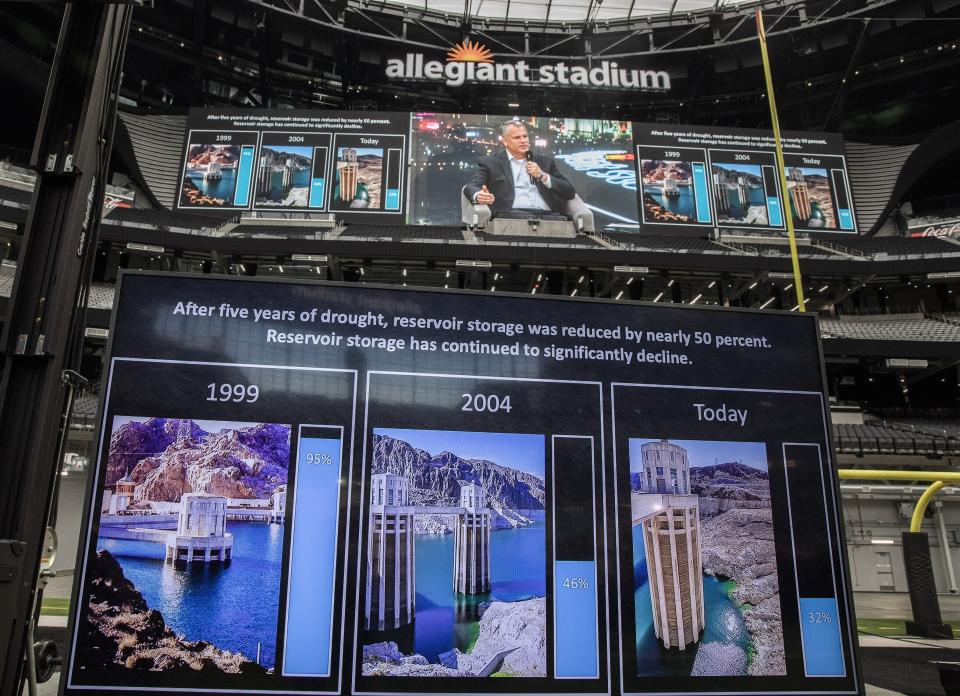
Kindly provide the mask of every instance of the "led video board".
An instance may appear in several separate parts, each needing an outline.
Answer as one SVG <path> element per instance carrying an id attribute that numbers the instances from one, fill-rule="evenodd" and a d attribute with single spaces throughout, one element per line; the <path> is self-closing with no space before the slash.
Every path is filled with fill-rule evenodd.
<path id="1" fill-rule="evenodd" d="M 565 178 L 579 197 L 593 210 L 597 230 L 614 224 L 635 229 L 638 223 L 636 200 L 636 176 L 632 143 L 632 124 L 628 121 L 621 121 L 543 116 L 522 116 L 416 113 L 411 115 L 411 185 L 410 224 L 459 225 L 461 221 L 461 200 L 464 187 L 471 182 L 481 158 L 501 156 L 505 167 L 509 167 L 499 136 L 500 124 L 513 120 L 523 123 L 528 131 L 530 151 L 534 160 L 547 167 L 550 160 L 555 163 L 556 173 Z"/>
<path id="2" fill-rule="evenodd" d="M 406 160 L 409 114 L 403 113 L 254 110 L 213 111 L 192 109 L 189 114 L 183 167 L 180 176 L 177 208 L 191 210 L 254 210 L 260 212 L 332 212 L 345 221 L 404 222 Z"/>
<path id="3" fill-rule="evenodd" d="M 180 209 L 328 213 L 346 222 L 459 226 L 465 192 L 485 166 L 490 171 L 493 214 L 505 214 L 516 203 L 514 173 L 500 138 L 500 125 L 512 120 L 523 124 L 528 132 L 530 156 L 593 211 L 596 230 L 636 231 L 641 233 L 705 235 L 713 230 L 785 233 L 789 214 L 797 231 L 811 233 L 858 233 L 842 137 L 831 133 L 783 133 L 786 191 L 777 172 L 772 134 L 768 131 L 656 124 L 547 115 L 517 115 L 249 110 L 213 111 L 193 109 L 189 116 L 177 204 Z M 566 214 L 564 200 L 545 187 L 538 190 L 544 200 L 529 203 L 554 214 Z"/>
<path id="4" fill-rule="evenodd" d="M 638 193 L 643 230 L 678 231 L 702 235 L 704 227 L 714 227 L 734 232 L 739 230 L 786 231 L 786 215 L 791 215 L 794 229 L 801 232 L 857 234 L 857 228 L 842 138 L 839 134 L 784 132 L 782 138 L 787 191 L 783 191 L 778 173 L 772 133 L 767 131 L 683 125 L 635 123 L 634 134 L 640 183 Z"/>
<path id="5" fill-rule="evenodd" d="M 435 694 L 859 693 L 859 679 L 815 316 L 325 283 L 124 273 L 118 292 L 101 416 L 101 434 L 75 588 L 63 693 L 230 693 Z"/>

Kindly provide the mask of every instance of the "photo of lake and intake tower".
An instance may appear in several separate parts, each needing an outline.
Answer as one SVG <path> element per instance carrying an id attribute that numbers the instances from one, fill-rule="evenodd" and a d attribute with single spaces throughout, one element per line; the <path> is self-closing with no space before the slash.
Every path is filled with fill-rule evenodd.
<path id="1" fill-rule="evenodd" d="M 87 607 L 78 632 L 77 663 L 90 674 L 155 670 L 188 676 L 201 668 L 207 673 L 266 674 L 274 670 L 291 429 L 287 424 L 118 416 L 113 420 L 100 507 L 95 552 L 89 559 L 86 574 Z"/>
<path id="2" fill-rule="evenodd" d="M 363 584 L 360 593 L 359 618 L 363 676 L 466 677 L 541 677 L 546 675 L 546 555 L 545 534 L 544 437 L 540 435 L 389 429 L 375 429 L 369 481 L 370 494 L 365 531 Z"/>
<path id="3" fill-rule="evenodd" d="M 637 663 L 637 676 L 761 676 L 786 674 L 766 453 L 764 443 L 630 439 L 630 487 Z"/>

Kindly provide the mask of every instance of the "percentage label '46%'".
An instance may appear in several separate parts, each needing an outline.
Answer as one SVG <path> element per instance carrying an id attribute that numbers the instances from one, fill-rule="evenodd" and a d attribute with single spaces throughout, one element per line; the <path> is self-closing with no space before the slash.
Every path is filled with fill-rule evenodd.
<path id="1" fill-rule="evenodd" d="M 568 589 L 589 589 L 590 585 L 588 579 L 585 577 L 565 577 L 562 583 L 562 587 Z"/>
<path id="2" fill-rule="evenodd" d="M 307 452 L 305 458 L 307 464 L 326 465 L 330 465 L 334 462 L 330 454 L 326 452 L 319 453 Z"/>

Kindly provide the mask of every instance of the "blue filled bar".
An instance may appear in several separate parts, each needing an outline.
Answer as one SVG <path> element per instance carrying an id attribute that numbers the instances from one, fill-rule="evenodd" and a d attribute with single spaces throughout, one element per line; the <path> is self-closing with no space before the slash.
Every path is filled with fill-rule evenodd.
<path id="1" fill-rule="evenodd" d="M 234 205 L 244 207 L 249 204 L 250 185 L 253 168 L 254 148 L 251 144 L 241 148 L 237 174 L 237 182 L 235 192 Z"/>
<path id="2" fill-rule="evenodd" d="M 697 218 L 698 223 L 711 223 L 711 216 L 709 204 L 709 196 L 706 172 L 704 163 L 699 162 L 693 162 L 692 167 L 695 195 Z"/>
<path id="3" fill-rule="evenodd" d="M 325 189 L 325 179 L 321 178 L 313 178 L 311 182 L 309 200 L 309 207 L 313 207 L 318 208 L 323 206 Z"/>
<path id="4" fill-rule="evenodd" d="M 778 227 L 783 226 L 782 210 L 779 199 L 776 197 L 767 197 L 767 203 L 769 222 L 771 226 Z"/>
<path id="5" fill-rule="evenodd" d="M 386 197 L 385 210 L 399 210 L 400 206 L 400 191 L 397 189 L 388 189 L 386 192 Z"/>
<path id="6" fill-rule="evenodd" d="M 850 210 L 845 208 L 843 208 L 838 210 L 839 225 L 841 229 L 854 229 L 852 214 Z"/>
<path id="7" fill-rule="evenodd" d="M 594 561 L 554 561 L 555 636 L 555 674 L 557 678 L 599 678 L 597 616 L 596 565 Z"/>
<path id="8" fill-rule="evenodd" d="M 836 598 L 804 598 L 800 597 L 800 619 L 805 669 L 806 675 L 820 677 L 845 676 L 845 670 Z"/>
<path id="9" fill-rule="evenodd" d="M 283 675 L 329 676 L 331 671 L 331 642 L 335 585 L 336 554 L 340 483 L 341 439 L 304 437 L 299 440 L 292 538 L 290 574 L 284 647 Z"/>

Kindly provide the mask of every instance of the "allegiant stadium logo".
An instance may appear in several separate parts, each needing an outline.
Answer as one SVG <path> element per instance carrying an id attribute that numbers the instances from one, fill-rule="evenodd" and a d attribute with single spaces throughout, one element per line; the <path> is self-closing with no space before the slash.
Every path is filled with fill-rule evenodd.
<path id="1" fill-rule="evenodd" d="M 386 77 L 396 79 L 442 81 L 449 86 L 460 86 L 466 83 L 494 83 L 522 85 L 554 85 L 666 91 L 671 88 L 670 76 L 666 71 L 619 67 L 617 62 L 604 60 L 587 67 L 560 62 L 531 65 L 524 60 L 512 62 L 495 62 L 489 49 L 478 42 L 464 41 L 448 50 L 446 62 L 425 59 L 422 53 L 409 53 L 403 58 L 392 58 L 387 60 Z"/>

